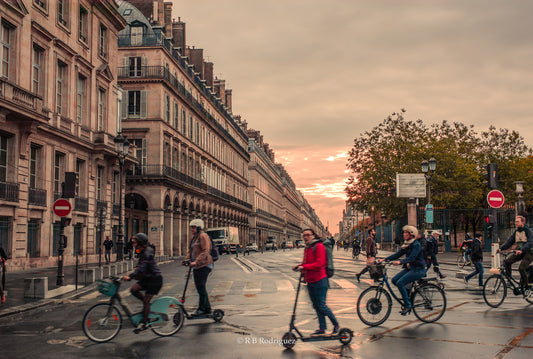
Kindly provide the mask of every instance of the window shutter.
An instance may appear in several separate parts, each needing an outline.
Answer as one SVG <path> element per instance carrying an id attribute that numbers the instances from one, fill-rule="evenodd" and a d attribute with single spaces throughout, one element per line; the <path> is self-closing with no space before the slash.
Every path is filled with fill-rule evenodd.
<path id="1" fill-rule="evenodd" d="M 146 118 L 147 116 L 147 91 L 141 91 L 141 110 L 140 117 L 142 118 Z"/>
<path id="2" fill-rule="evenodd" d="M 144 137 L 142 140 L 142 161 L 141 165 L 144 166 L 148 165 L 147 164 L 147 141 Z"/>
<path id="3" fill-rule="evenodd" d="M 141 76 L 144 77 L 147 71 L 147 66 L 148 60 L 146 56 L 142 56 L 141 59 Z"/>
<path id="4" fill-rule="evenodd" d="M 124 119 L 128 117 L 128 101 L 129 97 L 128 95 L 128 91 L 123 91 L 122 94 L 122 100 L 121 104 L 122 110 L 121 108 L 122 115 L 121 113 L 121 118 Z"/>

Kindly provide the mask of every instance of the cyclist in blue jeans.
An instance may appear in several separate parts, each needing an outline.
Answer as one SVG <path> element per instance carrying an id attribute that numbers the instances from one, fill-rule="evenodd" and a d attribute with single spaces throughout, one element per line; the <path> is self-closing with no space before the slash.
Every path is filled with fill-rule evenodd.
<path id="1" fill-rule="evenodd" d="M 406 315 L 411 311 L 412 305 L 409 299 L 406 285 L 415 281 L 425 276 L 426 274 L 425 262 L 422 247 L 419 241 L 415 240 L 418 233 L 416 227 L 407 225 L 402 228 L 404 241 L 399 251 L 396 253 L 386 258 L 385 261 L 393 261 L 394 259 L 393 265 L 403 265 L 404 269 L 393 277 L 392 281 L 398 288 L 402 296 L 404 302 L 404 306 L 399 314 Z M 405 254 L 407 258 L 400 260 L 396 260 L 397 259 Z"/>

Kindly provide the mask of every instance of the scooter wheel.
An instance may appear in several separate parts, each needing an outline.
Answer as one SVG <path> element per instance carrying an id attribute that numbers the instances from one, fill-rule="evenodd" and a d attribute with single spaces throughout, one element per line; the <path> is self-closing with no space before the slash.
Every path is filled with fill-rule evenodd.
<path id="1" fill-rule="evenodd" d="M 218 309 L 217 309 L 213 311 L 213 318 L 215 322 L 220 322 L 222 319 L 224 315 L 224 312 L 222 310 Z"/>
<path id="2" fill-rule="evenodd" d="M 287 332 L 283 335 L 282 339 L 282 343 L 285 348 L 289 349 L 293 348 L 296 343 L 297 338 L 296 337 L 292 332 Z"/>
<path id="3" fill-rule="evenodd" d="M 339 338 L 340 342 L 344 345 L 346 345 L 350 343 L 353 337 L 353 332 L 349 329 L 345 328 L 341 328 L 339 332 Z"/>

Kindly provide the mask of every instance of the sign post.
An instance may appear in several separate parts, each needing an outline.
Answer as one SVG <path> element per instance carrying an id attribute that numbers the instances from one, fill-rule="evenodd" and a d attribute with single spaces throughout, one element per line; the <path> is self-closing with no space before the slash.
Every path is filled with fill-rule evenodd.
<path id="1" fill-rule="evenodd" d="M 487 201 L 489 205 L 492 209 L 491 211 L 494 218 L 496 222 L 492 229 L 492 234 L 491 243 L 494 244 L 498 242 L 497 237 L 498 239 L 498 232 L 497 209 L 502 207 L 505 201 L 503 193 L 499 190 L 493 189 L 487 195 Z"/>
<path id="2" fill-rule="evenodd" d="M 64 217 L 68 216 L 71 212 L 71 206 L 69 201 L 65 199 L 61 198 L 54 202 L 53 206 L 53 210 L 56 215 L 61 218 L 60 231 L 58 241 L 58 266 L 56 286 L 62 286 L 64 283 L 63 260 L 64 249 L 66 246 L 66 237 L 64 234 L 64 228 L 69 222 Z"/>

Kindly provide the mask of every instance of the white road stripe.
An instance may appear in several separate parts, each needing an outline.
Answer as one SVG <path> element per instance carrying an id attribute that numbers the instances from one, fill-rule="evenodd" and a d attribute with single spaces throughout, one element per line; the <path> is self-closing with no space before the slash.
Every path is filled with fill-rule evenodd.
<path id="1" fill-rule="evenodd" d="M 210 295 L 224 295 L 228 293 L 233 283 L 233 281 L 221 281 L 211 290 Z"/>
<path id="2" fill-rule="evenodd" d="M 358 288 L 353 283 L 345 279 L 329 279 L 332 281 L 336 283 L 343 289 L 353 289 Z"/>
<path id="3" fill-rule="evenodd" d="M 252 293 L 259 293 L 261 290 L 261 281 L 247 281 L 243 289 L 243 293 L 245 294 Z"/>
<path id="4" fill-rule="evenodd" d="M 276 286 L 278 291 L 284 291 L 288 290 L 290 291 L 294 290 L 294 288 L 290 280 L 277 280 L 276 282 Z"/>

